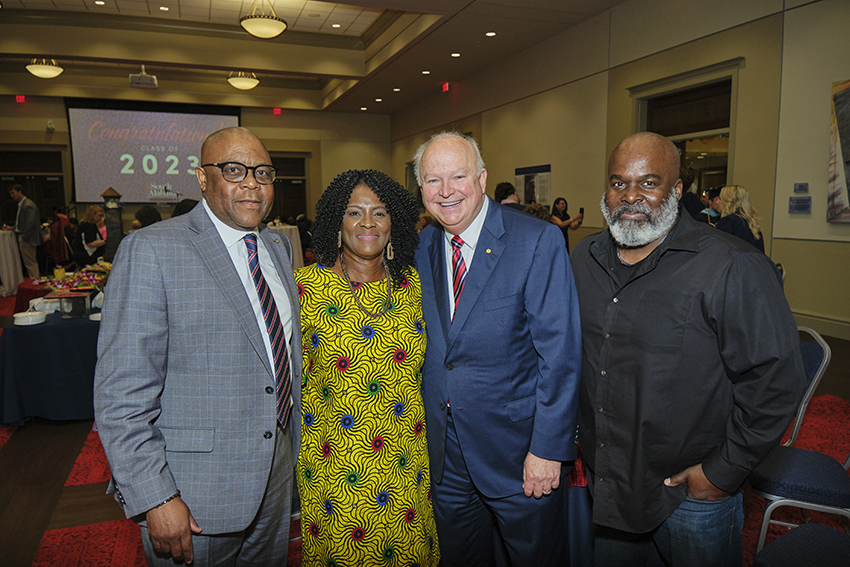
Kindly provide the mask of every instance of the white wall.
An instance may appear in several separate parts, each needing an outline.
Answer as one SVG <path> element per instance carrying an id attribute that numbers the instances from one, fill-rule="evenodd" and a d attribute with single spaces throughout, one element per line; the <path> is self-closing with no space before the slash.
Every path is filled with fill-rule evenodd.
<path id="1" fill-rule="evenodd" d="M 828 163 L 829 159 L 832 83 L 850 79 L 850 3 L 845 0 L 823 0 L 789 11 L 785 15 L 777 174 L 774 210 L 774 237 L 814 240 L 850 241 L 850 224 L 826 223 Z M 812 213 L 808 215 L 788 214 L 789 197 L 794 196 L 793 185 L 800 182 L 809 182 L 809 194 L 812 198 Z"/>

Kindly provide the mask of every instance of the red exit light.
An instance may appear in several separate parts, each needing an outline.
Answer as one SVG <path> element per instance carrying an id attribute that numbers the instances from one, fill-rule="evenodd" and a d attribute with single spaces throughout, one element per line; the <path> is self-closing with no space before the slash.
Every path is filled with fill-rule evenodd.
<path id="1" fill-rule="evenodd" d="M 450 87 L 450 86 L 449 82 L 447 82 L 442 85 L 442 92 L 448 92 Z"/>
<path id="2" fill-rule="evenodd" d="M 19 103 L 25 103 L 25 95 L 16 95 L 16 102 Z"/>
<path id="3" fill-rule="evenodd" d="M 280 115 L 281 113 L 281 108 L 274 108 L 273 110 L 273 114 L 276 115 Z"/>

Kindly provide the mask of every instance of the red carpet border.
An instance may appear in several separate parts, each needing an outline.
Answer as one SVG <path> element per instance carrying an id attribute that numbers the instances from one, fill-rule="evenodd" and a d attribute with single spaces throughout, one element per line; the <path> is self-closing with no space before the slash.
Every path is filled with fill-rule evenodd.
<path id="1" fill-rule="evenodd" d="M 38 567 L 75 566 L 100 567 L 142 567 L 146 565 L 142 546 L 139 526 L 130 520 L 118 520 L 109 522 L 46 531 L 32 565 Z"/>
<path id="2" fill-rule="evenodd" d="M 10 427 L 0 426 L 0 449 L 7 442 L 12 435 L 16 429 L 16 427 Z"/>
<path id="3" fill-rule="evenodd" d="M 75 486 L 105 482 L 109 480 L 111 474 L 105 453 L 96 431 L 90 431 L 83 446 L 81 451 L 76 460 L 73 468 L 64 486 Z"/>

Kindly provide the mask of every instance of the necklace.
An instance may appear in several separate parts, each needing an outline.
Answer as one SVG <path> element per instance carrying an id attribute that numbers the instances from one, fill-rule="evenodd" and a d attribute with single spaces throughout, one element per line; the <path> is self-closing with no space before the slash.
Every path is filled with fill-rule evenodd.
<path id="1" fill-rule="evenodd" d="M 344 275 L 356 304 L 360 311 L 369 317 L 375 319 L 380 317 L 387 313 L 391 304 L 392 282 L 387 269 L 386 261 L 382 261 L 385 272 L 387 283 L 387 296 L 382 310 L 378 313 L 373 313 L 365 308 L 358 297 L 347 271 L 346 265 L 342 254 L 339 255 L 340 265 Z"/>

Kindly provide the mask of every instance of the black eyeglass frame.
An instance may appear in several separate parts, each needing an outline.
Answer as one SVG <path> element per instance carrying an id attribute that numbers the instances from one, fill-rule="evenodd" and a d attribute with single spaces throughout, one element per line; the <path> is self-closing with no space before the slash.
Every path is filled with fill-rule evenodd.
<path id="1" fill-rule="evenodd" d="M 267 164 L 261 164 L 256 166 L 250 167 L 239 162 L 231 161 L 227 162 L 202 164 L 201 167 L 218 167 L 220 170 L 223 178 L 227 181 L 233 183 L 240 183 L 246 179 L 249 171 L 251 173 L 258 184 L 265 185 L 269 185 L 273 184 L 276 177 L 276 170 L 274 166 Z M 224 168 L 229 165 L 236 165 L 245 168 L 245 174 L 241 179 L 235 180 L 229 180 L 224 177 Z M 256 175 L 256 169 L 265 167 L 270 169 L 272 174 L 271 179 L 267 184 L 259 180 Z"/>

